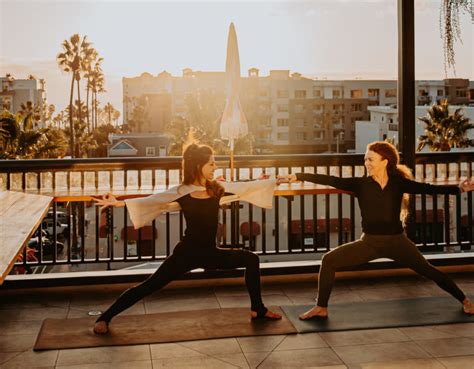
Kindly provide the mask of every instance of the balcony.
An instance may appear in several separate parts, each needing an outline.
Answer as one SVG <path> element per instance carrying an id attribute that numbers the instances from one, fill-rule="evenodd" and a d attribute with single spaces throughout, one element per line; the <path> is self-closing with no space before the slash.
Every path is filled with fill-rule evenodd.
<path id="1" fill-rule="evenodd" d="M 180 174 L 180 158 L 135 158 L 131 159 L 95 159 L 23 161 L 20 168 L 15 161 L 0 162 L 0 184 L 6 189 L 53 195 L 54 203 L 49 216 L 52 224 L 63 224 L 55 227 L 43 224 L 51 245 L 37 245 L 37 261 L 28 261 L 26 256 L 18 267 L 53 278 L 55 272 L 78 271 L 90 271 L 92 279 L 107 278 L 107 269 L 120 270 L 141 264 L 161 261 L 171 253 L 174 245 L 183 233 L 184 223 L 182 213 L 168 214 L 148 226 L 149 237 L 143 233 L 133 234 L 130 230 L 131 224 L 125 209 L 114 209 L 107 216 L 91 205 L 92 197 L 109 192 L 126 197 L 144 196 L 164 189 L 178 183 Z M 234 205 L 222 210 L 221 216 L 222 230 L 221 247 L 239 244 L 256 251 L 267 264 L 263 274 L 275 274 L 290 272 L 317 272 L 322 253 L 346 241 L 342 227 L 343 219 L 350 219 L 349 240 L 357 239 L 361 233 L 359 216 L 354 197 L 350 194 L 322 186 L 306 187 L 301 191 L 286 190 L 282 185 L 275 193 L 273 210 L 263 210 L 245 203 Z M 415 209 L 422 212 L 443 210 L 444 218 L 429 221 L 445 229 L 442 235 L 428 241 L 422 237 L 415 240 L 423 249 L 441 256 L 435 263 L 464 263 L 471 258 L 473 233 L 472 194 L 463 194 L 459 196 L 418 196 L 414 202 Z M 244 156 L 236 158 L 237 179 L 255 178 L 263 171 L 269 173 L 284 173 L 302 171 L 347 176 L 364 174 L 362 155 L 288 155 L 281 157 L 272 155 Z M 447 154 L 417 154 L 417 180 L 438 183 L 453 183 L 463 176 L 471 176 L 474 153 L 451 153 Z M 290 225 L 295 221 L 304 223 L 308 221 L 326 224 L 324 231 L 300 231 L 297 238 Z M 35 279 L 36 274 L 12 277 L 6 283 L 19 284 L 46 283 Z M 238 230 L 246 222 L 250 224 L 257 223 L 263 231 L 258 235 L 242 233 Z M 229 168 L 227 157 L 217 157 L 220 168 Z M 126 281 L 140 279 L 140 276 L 122 275 L 116 279 Z M 455 253 L 449 255 L 451 261 L 442 260 L 446 251 Z M 338 231 L 330 228 L 332 221 L 340 224 Z M 426 218 L 421 217 L 421 226 L 427 226 Z M 229 178 L 229 171 L 225 170 L 220 173 Z"/>
<path id="2" fill-rule="evenodd" d="M 92 196 L 110 191 L 127 196 L 143 196 L 178 183 L 180 158 L 135 158 L 130 159 L 98 159 L 23 161 L 4 161 L 0 163 L 0 182 L 3 189 L 55 195 L 51 216 L 68 225 L 64 238 L 53 226 L 51 238 L 55 247 L 39 252 L 37 261 L 30 261 L 25 257 L 16 267 L 33 273 L 8 276 L 1 290 L 2 361 L 9 367 L 37 364 L 53 366 L 94 364 L 113 366 L 118 361 L 137 360 L 125 367 L 158 365 L 185 366 L 196 362 L 209 367 L 239 366 L 244 367 L 288 366 L 289 360 L 298 360 L 302 367 L 310 362 L 350 367 L 355 363 L 396 361 L 407 365 L 443 363 L 461 366 L 473 358 L 471 324 L 358 331 L 225 339 L 106 348 L 48 351 L 38 356 L 30 352 L 42 319 L 49 317 L 86 317 L 89 311 L 103 309 L 130 284 L 143 280 L 171 252 L 184 227 L 181 213 L 168 214 L 139 232 L 132 231 L 125 209 L 116 209 L 108 215 L 101 215 L 96 207 L 88 206 Z M 314 300 L 316 277 L 323 252 L 360 236 L 359 219 L 354 197 L 347 193 L 326 187 L 308 186 L 296 192 L 284 185 L 276 191 L 273 210 L 264 210 L 242 203 L 222 209 L 220 247 L 237 244 L 259 253 L 264 284 L 264 299 L 268 305 L 290 305 L 311 304 Z M 432 263 L 448 271 L 468 273 L 453 276 L 467 293 L 473 293 L 472 272 L 473 206 L 471 193 L 458 196 L 419 196 L 414 203 L 413 236 L 421 250 Z M 194 271 L 155 296 L 147 298 L 131 309 L 129 314 L 144 314 L 152 312 L 242 306 L 247 306 L 248 302 L 242 282 L 242 270 L 228 271 Z M 389 261 L 379 260 L 344 272 L 352 279 L 337 284 L 332 302 L 369 301 L 444 294 L 431 283 L 402 270 Z M 290 171 L 323 172 L 344 176 L 364 174 L 362 155 L 340 154 L 336 155 L 266 155 L 236 157 L 237 179 L 256 178 L 262 170 L 268 173 L 286 173 Z M 416 155 L 416 179 L 439 183 L 453 183 L 463 176 L 472 176 L 473 152 Z M 229 168 L 227 157 L 216 157 L 221 168 Z M 387 349 L 374 354 L 374 342 Z M 227 169 L 221 173 L 229 176 Z"/>

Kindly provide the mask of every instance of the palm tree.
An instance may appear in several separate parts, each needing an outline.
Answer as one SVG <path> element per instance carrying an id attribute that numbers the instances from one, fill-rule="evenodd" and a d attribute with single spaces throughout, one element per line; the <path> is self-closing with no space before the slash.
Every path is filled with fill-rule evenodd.
<path id="1" fill-rule="evenodd" d="M 31 101 L 27 101 L 26 103 L 21 103 L 20 108 L 18 112 L 21 118 L 24 118 L 27 125 L 31 128 L 33 127 L 36 128 L 41 120 L 41 110 L 40 106 L 37 105 L 32 103 Z"/>
<path id="2" fill-rule="evenodd" d="M 98 118 L 99 116 L 98 111 L 99 107 L 98 94 L 101 93 L 106 92 L 105 87 L 105 80 L 104 75 L 99 64 L 99 68 L 95 71 L 93 87 L 94 99 L 94 103 L 93 107 L 94 107 L 95 128 L 97 128 L 98 124 Z"/>
<path id="3" fill-rule="evenodd" d="M 96 148 L 96 143 L 91 133 L 87 130 L 87 124 L 79 119 L 86 113 L 86 107 L 84 102 L 76 100 L 73 108 L 72 115 L 74 124 L 75 136 L 75 140 L 76 144 L 75 151 L 77 153 L 77 157 L 87 157 L 90 151 Z M 67 107 L 67 114 L 69 114 L 69 110 Z"/>
<path id="4" fill-rule="evenodd" d="M 107 124 L 112 125 L 112 117 L 113 117 L 116 110 L 113 105 L 109 102 L 104 106 L 104 111 L 107 116 Z"/>
<path id="5" fill-rule="evenodd" d="M 96 82 L 95 80 L 99 77 L 97 76 L 102 73 L 101 64 L 104 58 L 99 58 L 98 53 L 95 49 L 91 48 L 88 53 L 85 66 L 86 70 L 84 76 L 87 80 L 86 89 L 87 98 L 86 96 L 87 119 L 87 123 L 89 131 L 92 129 L 89 118 L 91 114 L 89 114 L 89 96 L 92 91 L 92 97 L 91 106 L 94 107 L 94 97 L 93 92 L 95 88 Z M 93 120 L 94 109 L 92 107 L 91 111 L 92 115 L 91 119 Z"/>
<path id="6" fill-rule="evenodd" d="M 57 132 L 53 132 L 50 128 L 45 128 L 37 129 L 32 126 L 31 121 L 31 115 L 24 116 L 18 113 L 15 115 L 5 110 L 0 116 L 0 158 L 5 159 L 19 159 L 42 158 L 50 157 L 55 158 L 62 156 L 65 151 L 65 140 L 61 138 L 61 134 Z"/>
<path id="7" fill-rule="evenodd" d="M 469 123 L 469 119 L 463 116 L 462 108 L 457 108 L 452 115 L 449 111 L 449 105 L 447 100 L 444 100 L 439 103 L 434 105 L 427 111 L 428 115 L 424 117 L 417 118 L 425 124 L 425 135 L 419 135 L 417 151 L 421 151 L 427 144 L 431 151 L 449 151 L 454 147 L 460 148 L 474 146 L 474 142 L 467 137 L 467 131 L 474 128 L 474 124 Z"/>
<path id="8" fill-rule="evenodd" d="M 87 40 L 87 36 L 82 37 L 78 34 L 73 34 L 69 40 L 64 40 L 62 44 L 63 51 L 57 55 L 57 61 L 60 68 L 66 72 L 70 72 L 72 76 L 71 81 L 70 94 L 69 109 L 73 110 L 74 88 L 74 83 L 77 82 L 78 100 L 80 100 L 80 86 L 81 72 L 83 72 L 85 54 L 90 47 L 90 44 Z M 69 125 L 70 123 L 70 144 L 71 156 L 76 157 L 74 147 L 75 147 L 74 136 L 74 125 L 72 119 L 72 115 L 70 115 Z"/>

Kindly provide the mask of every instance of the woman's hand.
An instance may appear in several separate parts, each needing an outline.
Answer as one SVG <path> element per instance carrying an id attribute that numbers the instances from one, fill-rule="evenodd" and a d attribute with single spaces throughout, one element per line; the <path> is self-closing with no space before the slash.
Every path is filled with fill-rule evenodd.
<path id="1" fill-rule="evenodd" d="M 292 183 L 297 181 L 296 175 L 294 174 L 290 174 L 288 175 L 278 175 L 277 178 L 277 184 L 288 183 Z"/>
<path id="2" fill-rule="evenodd" d="M 461 192 L 466 192 L 473 191 L 474 189 L 474 182 L 470 179 L 466 179 L 462 181 L 461 181 L 459 185 Z"/>
<path id="3" fill-rule="evenodd" d="M 117 200 L 115 196 L 110 193 L 109 193 L 98 199 L 94 198 L 92 199 L 96 202 L 95 206 L 100 206 L 100 210 L 101 212 L 110 206 L 115 207 L 121 207 L 125 206 L 125 202 Z"/>

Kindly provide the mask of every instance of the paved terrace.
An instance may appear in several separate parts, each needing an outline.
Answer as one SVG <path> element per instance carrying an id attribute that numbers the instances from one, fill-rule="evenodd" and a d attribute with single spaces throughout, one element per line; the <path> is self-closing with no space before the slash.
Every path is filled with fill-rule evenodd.
<path id="1" fill-rule="evenodd" d="M 29 368 L 88 368 L 138 369 L 153 368 L 300 368 L 304 367 L 337 369 L 354 368 L 466 369 L 474 368 L 474 323 L 403 328 L 336 332 L 194 341 L 177 343 L 46 351 L 35 353 L 32 349 L 43 319 L 86 317 L 88 311 L 106 308 L 129 285 L 121 284 L 71 287 L 5 290 L 0 291 L 0 369 Z M 171 311 L 189 310 L 191 314 L 199 314 L 199 309 L 248 306 L 248 298 L 241 279 L 179 281 L 138 303 L 124 314 L 144 314 Z M 339 278 L 333 293 L 332 303 L 445 295 L 433 282 L 409 274 L 400 274 L 396 276 L 369 276 L 374 272 L 366 272 L 363 278 Z M 314 303 L 316 278 L 310 274 L 288 277 L 263 277 L 263 294 L 266 305 L 310 304 Z M 474 272 L 451 275 L 466 293 L 474 295 Z"/>

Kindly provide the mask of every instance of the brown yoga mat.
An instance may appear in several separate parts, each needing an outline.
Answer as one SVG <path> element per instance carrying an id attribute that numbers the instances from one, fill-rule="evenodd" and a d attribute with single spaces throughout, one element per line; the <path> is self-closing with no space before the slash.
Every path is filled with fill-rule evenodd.
<path id="1" fill-rule="evenodd" d="M 62 349 L 107 346 L 145 344 L 159 343 L 218 338 L 269 335 L 292 334 L 297 332 L 294 326 L 286 317 L 280 308 L 273 307 L 272 310 L 282 314 L 283 318 L 279 320 L 251 320 L 248 308 L 230 308 L 172 312 L 140 315 L 118 316 L 111 322 L 108 334 L 102 336 L 94 334 L 92 330 L 95 318 L 65 319 L 46 319 L 43 323 L 33 350 Z"/>

